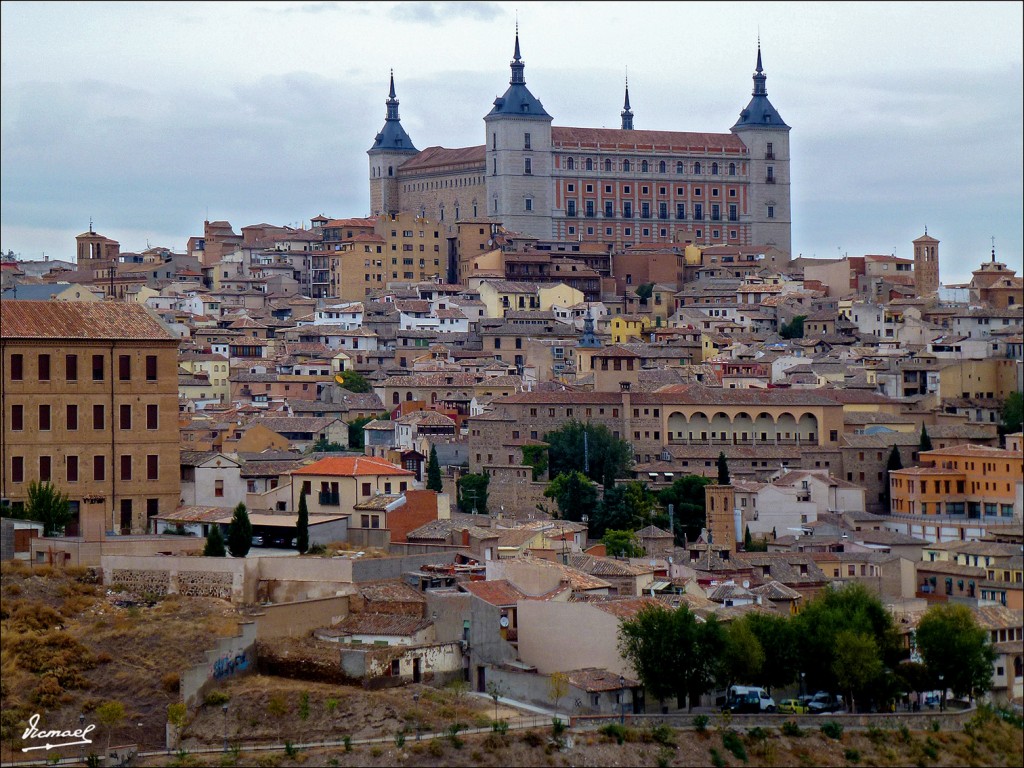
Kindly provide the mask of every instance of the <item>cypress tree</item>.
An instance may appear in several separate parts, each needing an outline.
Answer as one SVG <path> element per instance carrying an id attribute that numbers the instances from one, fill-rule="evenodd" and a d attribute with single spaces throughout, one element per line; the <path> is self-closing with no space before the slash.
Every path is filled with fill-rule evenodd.
<path id="1" fill-rule="evenodd" d="M 228 532 L 228 549 L 233 557 L 245 557 L 252 546 L 252 526 L 248 516 L 245 504 L 240 502 L 235 508 Z"/>
<path id="2" fill-rule="evenodd" d="M 219 525 L 215 523 L 210 526 L 203 553 L 204 556 L 213 557 L 226 557 L 226 552 L 225 543 Z"/>
<path id="3" fill-rule="evenodd" d="M 752 536 L 748 525 L 745 529 L 744 540 L 744 549 L 747 551 L 751 551 L 752 543 Z"/>
<path id="4" fill-rule="evenodd" d="M 442 477 L 439 463 L 435 447 L 432 444 L 429 456 L 427 471 L 427 479 L 426 488 L 439 493 L 443 490 Z"/>
<path id="5" fill-rule="evenodd" d="M 932 443 L 924 424 L 922 426 L 918 452 L 929 451 L 933 449 Z"/>
<path id="6" fill-rule="evenodd" d="M 297 542 L 297 549 L 300 554 L 307 552 L 309 547 L 309 527 L 308 529 L 309 518 L 305 492 L 303 491 L 300 496 L 297 524 L 297 532 L 296 536 Z"/>
<path id="7" fill-rule="evenodd" d="M 894 444 L 888 458 L 885 477 L 885 484 L 883 490 L 883 509 L 886 514 L 891 513 L 890 472 L 903 469 L 902 460 L 897 447 Z"/>
<path id="8" fill-rule="evenodd" d="M 730 478 L 726 456 L 725 456 L 724 451 L 721 452 L 717 462 L 718 476 L 718 485 L 730 485 Z"/>

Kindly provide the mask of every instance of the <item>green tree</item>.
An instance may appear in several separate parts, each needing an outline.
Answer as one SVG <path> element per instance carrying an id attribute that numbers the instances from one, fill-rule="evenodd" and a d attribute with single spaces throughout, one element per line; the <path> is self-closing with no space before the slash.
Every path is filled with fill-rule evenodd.
<path id="1" fill-rule="evenodd" d="M 787 617 L 761 613 L 749 613 L 740 620 L 749 626 L 750 630 L 757 639 L 764 654 L 764 662 L 760 673 L 752 679 L 769 690 L 789 684 L 798 677 L 800 660 L 793 622 Z"/>
<path id="2" fill-rule="evenodd" d="M 636 295 L 642 304 L 646 305 L 653 294 L 655 283 L 646 283 L 638 286 L 635 290 Z"/>
<path id="3" fill-rule="evenodd" d="M 1001 414 L 1002 419 L 1000 426 L 1000 431 L 1004 434 L 1013 434 L 1021 431 L 1024 426 L 1024 396 L 1021 392 L 1016 391 L 1008 395 L 1004 402 Z"/>
<path id="4" fill-rule="evenodd" d="M 679 692 L 683 688 L 678 675 L 681 670 L 680 662 L 684 654 L 692 649 L 692 638 L 685 638 L 686 643 L 681 642 L 678 612 L 687 610 L 684 605 L 675 611 L 663 606 L 643 607 L 632 619 L 622 621 L 619 626 L 618 647 L 623 658 L 628 660 L 646 689 L 661 703 L 670 696 Z"/>
<path id="5" fill-rule="evenodd" d="M 942 675 L 944 687 L 950 689 L 956 697 L 981 694 L 991 689 L 992 665 L 995 659 L 995 653 L 988 641 L 987 632 L 978 625 L 970 608 L 965 605 L 949 603 L 931 606 L 918 623 L 916 634 L 917 647 L 934 682 Z"/>
<path id="6" fill-rule="evenodd" d="M 902 459 L 896 445 L 893 445 L 887 461 L 885 480 L 883 490 L 883 511 L 888 515 L 891 511 L 891 487 L 890 472 L 903 469 Z"/>
<path id="7" fill-rule="evenodd" d="M 210 525 L 203 553 L 204 556 L 215 557 L 226 557 L 226 551 L 224 539 L 218 524 L 214 523 Z"/>
<path id="8" fill-rule="evenodd" d="M 630 530 L 606 530 L 601 540 L 605 546 L 608 556 L 641 557 L 644 552 L 634 532 Z"/>
<path id="9" fill-rule="evenodd" d="M 297 518 L 296 531 L 297 549 L 300 554 L 307 552 L 309 548 L 309 516 L 305 490 L 300 493 L 299 507 Z"/>
<path id="10" fill-rule="evenodd" d="M 694 703 L 699 701 L 701 696 L 715 685 L 722 687 L 726 676 L 722 668 L 722 649 L 726 646 L 725 626 L 712 614 L 702 624 L 697 624 L 694 617 L 693 629 L 692 658 L 688 659 L 684 666 L 685 690 L 688 695 L 688 704 L 691 711 Z"/>
<path id="11" fill-rule="evenodd" d="M 631 481 L 606 487 L 601 502 L 591 516 L 590 531 L 596 536 L 601 536 L 607 529 L 636 530 L 652 522 L 657 505 L 657 497 L 641 481 Z"/>
<path id="12" fill-rule="evenodd" d="M 580 522 L 584 514 L 591 515 L 598 503 L 598 492 L 593 482 L 581 472 L 575 471 L 571 471 L 557 475 L 548 485 L 544 492 L 544 496 L 554 500 L 558 508 L 559 517 L 563 519 Z"/>
<path id="13" fill-rule="evenodd" d="M 523 459 L 523 464 L 532 467 L 532 480 L 536 482 L 542 478 L 548 469 L 548 454 L 546 445 L 524 445 L 522 449 Z"/>
<path id="14" fill-rule="evenodd" d="M 661 490 L 657 495 L 661 505 L 665 510 L 670 503 L 674 506 L 674 532 L 677 544 L 683 544 L 683 537 L 691 541 L 695 540 L 706 525 L 705 488 L 713 479 L 698 475 L 686 475 L 677 479 L 667 488 Z M 655 524 L 668 529 L 668 517 L 666 513 L 657 517 Z"/>
<path id="15" fill-rule="evenodd" d="M 368 416 L 355 419 L 351 422 L 347 422 L 349 434 L 349 449 L 361 451 L 365 448 L 365 434 L 363 430 L 364 426 L 379 417 Z"/>
<path id="16" fill-rule="evenodd" d="M 427 469 L 427 479 L 426 488 L 439 493 L 443 491 L 442 476 L 435 445 L 431 445 Z"/>
<path id="17" fill-rule="evenodd" d="M 24 510 L 24 514 L 27 519 L 43 523 L 44 528 L 43 536 L 51 536 L 62 534 L 65 528 L 72 518 L 72 514 L 68 495 L 58 490 L 56 486 L 48 482 L 41 483 L 37 481 L 31 481 L 27 490 L 27 500 Z"/>
<path id="18" fill-rule="evenodd" d="M 121 702 L 116 700 L 109 700 L 95 708 L 96 716 L 100 724 L 107 728 L 107 754 L 109 754 L 112 734 L 113 730 L 122 723 L 126 715 L 125 705 Z"/>
<path id="19" fill-rule="evenodd" d="M 717 462 L 718 479 L 717 481 L 719 485 L 730 485 L 730 477 L 727 460 L 723 450 L 719 456 Z"/>
<path id="20" fill-rule="evenodd" d="M 629 443 L 613 435 L 609 429 L 603 425 L 585 424 L 575 420 L 571 420 L 558 429 L 546 434 L 544 439 L 549 445 L 548 451 L 550 474 L 552 478 L 564 473 L 575 471 L 584 472 L 593 480 L 608 488 L 616 479 L 628 476 L 633 463 L 633 451 Z M 589 462 L 589 470 L 584 469 Z"/>
<path id="21" fill-rule="evenodd" d="M 804 337 L 804 322 L 806 319 L 806 315 L 797 315 L 788 323 L 783 323 L 780 328 L 779 333 L 780 337 L 784 339 L 799 339 Z"/>
<path id="22" fill-rule="evenodd" d="M 340 387 L 353 393 L 368 393 L 372 391 L 372 387 L 367 379 L 355 370 L 348 370 L 341 373 L 342 381 L 338 383 Z"/>
<path id="23" fill-rule="evenodd" d="M 761 674 L 765 659 L 765 653 L 757 637 L 752 631 L 748 623 L 744 621 L 732 621 L 725 629 L 725 645 L 721 648 L 720 661 L 720 669 L 724 677 L 725 687 L 737 682 L 751 681 Z"/>
<path id="24" fill-rule="evenodd" d="M 488 494 L 489 476 L 485 474 L 467 474 L 460 477 L 457 482 L 458 503 L 463 513 L 471 513 L 488 514 Z"/>
<path id="25" fill-rule="evenodd" d="M 228 549 L 233 557 L 245 557 L 251 548 L 252 542 L 252 527 L 245 504 L 240 502 L 234 509 L 233 516 L 228 528 Z"/>
<path id="26" fill-rule="evenodd" d="M 922 424 L 919 443 L 919 452 L 929 451 L 933 449 L 932 443 L 930 437 L 924 424 Z"/>
<path id="27" fill-rule="evenodd" d="M 333 452 L 341 452 L 346 450 L 346 447 L 336 442 L 328 441 L 326 437 L 321 437 L 313 444 L 309 450 L 310 453 Z"/>
<path id="28" fill-rule="evenodd" d="M 883 671 L 883 664 L 880 657 L 878 645 L 872 634 L 845 629 L 836 634 L 834 657 L 832 663 L 832 670 L 840 690 L 848 694 L 851 711 L 855 711 L 855 696 L 876 684 Z"/>

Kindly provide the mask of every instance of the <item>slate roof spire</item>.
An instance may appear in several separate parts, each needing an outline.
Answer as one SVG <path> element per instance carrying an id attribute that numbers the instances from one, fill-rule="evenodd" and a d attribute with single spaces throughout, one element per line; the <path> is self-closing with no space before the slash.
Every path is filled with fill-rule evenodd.
<path id="1" fill-rule="evenodd" d="M 622 121 L 621 126 L 621 130 L 633 130 L 633 119 L 634 115 L 630 108 L 628 84 L 628 72 L 627 74 L 625 84 L 625 93 L 624 106 L 622 112 L 620 113 Z"/>
<path id="2" fill-rule="evenodd" d="M 498 115 L 508 115 L 515 114 L 521 117 L 551 119 L 538 99 L 532 95 L 526 86 L 524 70 L 526 65 L 521 56 L 517 21 L 513 59 L 510 63 L 511 75 L 509 86 L 504 95 L 495 99 L 494 106 L 487 117 Z"/>
<path id="3" fill-rule="evenodd" d="M 413 153 L 418 152 L 401 124 L 398 108 L 399 104 L 396 94 L 393 69 L 390 73 L 389 94 L 385 102 L 386 106 L 386 116 L 385 125 L 375 137 L 374 144 L 370 151 L 379 150 L 386 150 Z"/>
<path id="4" fill-rule="evenodd" d="M 789 130 L 781 116 L 768 99 L 766 87 L 766 76 L 763 69 L 760 42 L 758 37 L 758 42 L 756 68 L 753 77 L 754 86 L 751 99 L 746 108 L 741 111 L 739 119 L 732 128 L 733 131 L 752 128 L 771 130 Z"/>
<path id="5" fill-rule="evenodd" d="M 516 27 L 514 54 L 513 59 L 510 63 L 511 69 L 511 75 L 510 84 L 525 84 L 525 63 L 521 58 L 518 27 L 518 21 Z"/>

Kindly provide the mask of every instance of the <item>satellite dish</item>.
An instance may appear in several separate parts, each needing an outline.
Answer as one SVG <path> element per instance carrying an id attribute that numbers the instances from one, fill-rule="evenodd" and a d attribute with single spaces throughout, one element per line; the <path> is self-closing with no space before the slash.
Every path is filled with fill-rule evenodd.
<path id="1" fill-rule="evenodd" d="M 493 244 L 493 239 L 489 238 L 487 241 L 487 246 L 492 246 Z"/>
<path id="2" fill-rule="evenodd" d="M 509 618 L 506 616 L 501 616 L 499 621 L 499 625 L 503 628 L 507 628 L 509 625 Z"/>

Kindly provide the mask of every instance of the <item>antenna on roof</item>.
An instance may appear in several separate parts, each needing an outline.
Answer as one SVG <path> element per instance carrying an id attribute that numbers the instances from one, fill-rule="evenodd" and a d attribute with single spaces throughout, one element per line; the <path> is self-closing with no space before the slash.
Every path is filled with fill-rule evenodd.
<path id="1" fill-rule="evenodd" d="M 92 217 L 90 217 L 89 222 L 89 233 L 92 234 L 93 232 L 93 221 Z"/>

